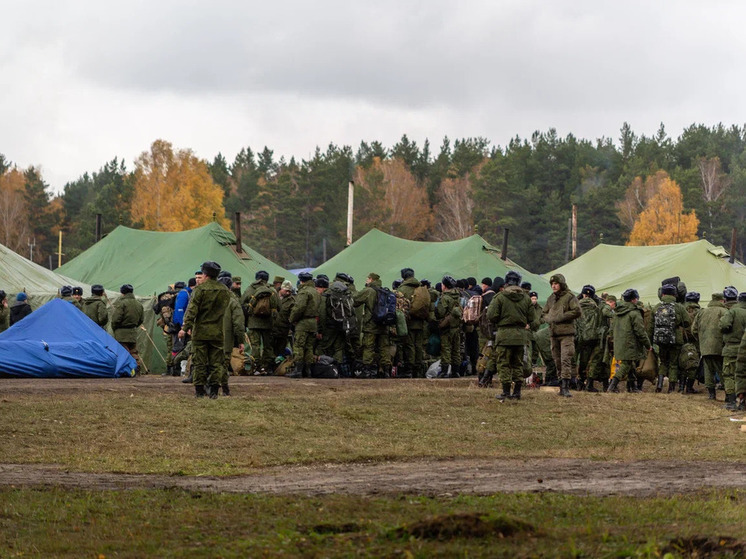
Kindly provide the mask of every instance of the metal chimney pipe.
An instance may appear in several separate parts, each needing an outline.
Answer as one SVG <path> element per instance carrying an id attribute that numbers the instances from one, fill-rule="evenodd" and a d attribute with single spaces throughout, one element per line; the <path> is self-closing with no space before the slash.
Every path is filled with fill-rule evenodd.
<path id="1" fill-rule="evenodd" d="M 504 228 L 503 242 L 501 254 L 500 258 L 503 260 L 507 260 L 508 242 L 509 232 L 509 228 Z"/>
<path id="2" fill-rule="evenodd" d="M 242 245 L 241 224 L 241 212 L 235 212 L 235 224 L 236 250 L 237 253 L 243 253 Z"/>
<path id="3" fill-rule="evenodd" d="M 730 252 L 730 257 L 729 261 L 732 265 L 733 264 L 735 260 L 735 256 L 737 241 L 737 232 L 736 228 L 732 228 L 732 234 Z"/>
<path id="4" fill-rule="evenodd" d="M 95 242 L 97 242 L 101 239 L 102 235 L 102 216 L 101 212 L 96 214 L 95 229 Z"/>

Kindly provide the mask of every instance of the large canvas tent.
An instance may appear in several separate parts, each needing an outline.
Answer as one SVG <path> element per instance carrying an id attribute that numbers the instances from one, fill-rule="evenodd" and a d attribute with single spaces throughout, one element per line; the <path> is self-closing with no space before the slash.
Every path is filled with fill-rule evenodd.
<path id="1" fill-rule="evenodd" d="M 295 281 L 295 276 L 242 243 L 242 252 L 236 251 L 236 236 L 214 222 L 200 228 L 179 232 L 162 232 L 138 230 L 120 226 L 87 250 L 58 269 L 60 273 L 84 282 L 99 283 L 108 289 L 118 290 L 123 283 L 130 283 L 138 295 L 151 295 L 160 293 L 176 281 L 187 281 L 204 261 L 216 261 L 225 270 L 242 277 L 244 285 L 252 282 L 257 271 L 265 270 L 272 276 L 279 275 Z"/>
<path id="2" fill-rule="evenodd" d="M 418 279 L 429 279 L 434 285 L 447 273 L 457 278 L 476 277 L 478 281 L 485 277 L 505 276 L 508 270 L 515 270 L 522 274 L 524 281 L 530 282 L 542 301 L 546 300 L 552 291 L 546 279 L 525 270 L 510 260 L 503 261 L 500 257 L 500 250 L 490 245 L 478 234 L 460 240 L 443 242 L 426 242 L 405 240 L 374 229 L 316 269 L 315 274 L 324 273 L 332 279 L 337 272 L 344 272 L 353 276 L 358 287 L 362 286 L 368 274 L 374 272 L 380 275 L 384 285 L 389 286 L 396 279 L 400 278 L 400 270 L 405 267 L 413 268 Z"/>
<path id="3" fill-rule="evenodd" d="M 134 372 L 136 363 L 129 353 L 104 330 L 97 325 L 71 303 L 55 298 L 0 334 L 0 376 L 42 378 L 130 377 Z"/>
<path id="4" fill-rule="evenodd" d="M 547 278 L 556 272 L 564 275 L 570 288 L 578 293 L 585 284 L 592 284 L 598 292 L 606 292 L 618 296 L 628 288 L 634 288 L 639 292 L 642 301 L 653 303 L 658 300 L 658 290 L 662 280 L 678 275 L 690 291 L 698 291 L 705 302 L 713 292 L 722 291 L 724 286 L 733 285 L 740 291 L 746 291 L 746 270 L 739 261 L 731 265 L 724 247 L 715 246 L 704 239 L 688 243 L 659 246 L 617 246 L 601 244 L 566 265 L 546 274 Z"/>

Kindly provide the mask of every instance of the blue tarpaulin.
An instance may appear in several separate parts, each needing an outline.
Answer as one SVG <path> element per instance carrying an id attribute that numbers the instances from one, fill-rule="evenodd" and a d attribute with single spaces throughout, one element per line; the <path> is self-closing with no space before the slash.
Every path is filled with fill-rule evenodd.
<path id="1" fill-rule="evenodd" d="M 131 377 L 137 364 L 129 353 L 110 335 L 69 302 L 54 299 L 15 324 L 0 335 L 0 376 L 47 378 Z"/>

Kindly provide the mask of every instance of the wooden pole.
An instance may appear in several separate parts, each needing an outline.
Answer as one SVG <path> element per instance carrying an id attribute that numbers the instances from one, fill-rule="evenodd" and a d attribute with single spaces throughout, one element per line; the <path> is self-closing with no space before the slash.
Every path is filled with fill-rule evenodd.
<path id="1" fill-rule="evenodd" d="M 577 255 L 577 207 L 574 203 L 572 206 L 572 259 L 574 260 Z"/>
<path id="2" fill-rule="evenodd" d="M 241 222 L 241 212 L 235 212 L 235 224 L 236 250 L 237 253 L 243 253 L 242 245 Z"/>
<path id="3" fill-rule="evenodd" d="M 59 268 L 62 264 L 62 232 L 60 229 L 59 233 L 58 248 L 58 266 Z"/>
<path id="4" fill-rule="evenodd" d="M 96 244 L 101 238 L 102 234 L 102 216 L 101 212 L 96 214 L 95 229 L 95 240 Z"/>
<path id="5" fill-rule="evenodd" d="M 503 241 L 502 249 L 500 258 L 503 260 L 507 260 L 508 242 L 509 232 L 509 228 L 504 228 Z"/>
<path id="6" fill-rule="evenodd" d="M 354 182 L 351 180 L 349 180 L 348 185 L 348 197 L 347 220 L 347 235 L 346 246 L 350 246 L 352 244 L 353 228 L 353 221 L 354 199 Z"/>
<path id="7" fill-rule="evenodd" d="M 732 228 L 732 232 L 730 252 L 730 257 L 729 261 L 732 265 L 735 261 L 735 256 L 737 241 L 737 232 L 736 227 Z"/>

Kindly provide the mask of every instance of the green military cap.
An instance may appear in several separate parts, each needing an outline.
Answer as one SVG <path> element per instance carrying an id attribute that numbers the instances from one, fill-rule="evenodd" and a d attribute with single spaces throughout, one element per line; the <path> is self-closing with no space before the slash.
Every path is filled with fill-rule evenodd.
<path id="1" fill-rule="evenodd" d="M 607 301 L 617 302 L 617 297 L 613 295 L 607 295 L 605 299 Z"/>
<path id="2" fill-rule="evenodd" d="M 377 274 L 373 272 L 372 272 L 368 274 L 368 278 L 375 281 L 380 280 L 380 276 Z"/>
<path id="3" fill-rule="evenodd" d="M 275 276 L 272 283 L 275 284 L 279 283 L 282 284 L 285 280 L 285 278 L 280 276 Z"/>
<path id="4" fill-rule="evenodd" d="M 722 292 L 717 292 L 712 294 L 712 300 L 715 301 L 721 301 L 725 298 L 724 297 Z"/>
<path id="5" fill-rule="evenodd" d="M 232 278 L 233 282 L 237 284 L 241 284 L 242 282 L 241 277 L 239 276 L 233 276 Z"/>

